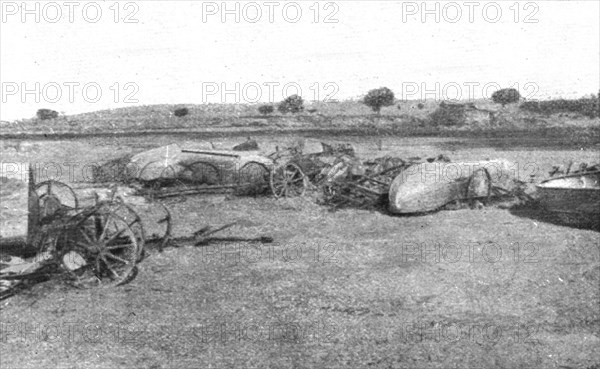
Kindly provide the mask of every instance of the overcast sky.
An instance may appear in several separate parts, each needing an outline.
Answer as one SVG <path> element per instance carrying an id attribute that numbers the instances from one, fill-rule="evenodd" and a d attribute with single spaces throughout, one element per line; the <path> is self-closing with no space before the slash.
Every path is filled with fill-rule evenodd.
<path id="1" fill-rule="evenodd" d="M 2 21 L 0 25 L 2 100 L 0 119 L 9 120 L 32 117 L 38 108 L 45 107 L 70 114 L 124 106 L 169 103 L 196 103 L 280 101 L 284 95 L 299 92 L 308 100 L 357 98 L 373 87 L 388 86 L 401 98 L 469 99 L 488 96 L 498 87 L 517 87 L 527 98 L 576 97 L 598 92 L 600 86 L 600 9 L 598 1 L 565 1 L 507 2 L 429 2 L 426 9 L 421 8 L 421 2 L 364 1 L 314 2 L 228 2 L 225 15 L 221 2 L 180 1 L 90 2 L 28 2 L 30 14 L 18 8 L 19 2 L 2 1 Z"/>

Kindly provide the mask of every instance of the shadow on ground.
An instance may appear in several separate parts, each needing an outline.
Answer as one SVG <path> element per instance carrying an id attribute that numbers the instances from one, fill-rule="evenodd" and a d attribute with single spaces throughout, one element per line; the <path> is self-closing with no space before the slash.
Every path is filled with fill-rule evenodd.
<path id="1" fill-rule="evenodd" d="M 509 209 L 510 213 L 516 216 L 556 225 L 579 229 L 586 229 L 600 232 L 600 219 L 586 218 L 588 219 L 562 216 L 556 214 L 548 211 L 536 204 L 527 204 L 515 206 Z"/>

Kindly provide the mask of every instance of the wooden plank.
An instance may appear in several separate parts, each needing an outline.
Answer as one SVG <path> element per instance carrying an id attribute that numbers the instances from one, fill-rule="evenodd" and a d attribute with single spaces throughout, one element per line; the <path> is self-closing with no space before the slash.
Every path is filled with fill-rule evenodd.
<path id="1" fill-rule="evenodd" d="M 193 150 L 185 149 L 181 151 L 184 153 L 190 153 L 207 155 L 216 156 L 231 157 L 236 158 L 240 158 L 241 156 L 236 154 L 217 152 L 213 151 Z"/>

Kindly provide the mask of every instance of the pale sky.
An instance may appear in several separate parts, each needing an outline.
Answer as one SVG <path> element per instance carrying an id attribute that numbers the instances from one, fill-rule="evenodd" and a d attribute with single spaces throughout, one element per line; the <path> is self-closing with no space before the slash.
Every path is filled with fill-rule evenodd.
<path id="1" fill-rule="evenodd" d="M 600 85 L 600 1 L 580 1 L 496 2 L 428 2 L 429 15 L 419 2 L 351 1 L 246 2 L 226 2 L 229 10 L 224 23 L 222 2 L 181 1 L 120 1 L 75 2 L 67 7 L 64 2 L 28 2 L 30 15 L 17 7 L 21 2 L 1 1 L 2 17 L 0 25 L 0 76 L 2 84 L 1 121 L 33 117 L 37 108 L 49 108 L 69 114 L 134 105 L 236 102 L 243 103 L 278 101 L 298 88 L 306 100 L 357 98 L 373 88 L 388 86 L 401 98 L 478 98 L 491 95 L 496 86 L 518 88 L 527 98 L 576 97 L 598 92 Z M 220 94 L 223 88 L 232 91 L 227 95 Z"/>

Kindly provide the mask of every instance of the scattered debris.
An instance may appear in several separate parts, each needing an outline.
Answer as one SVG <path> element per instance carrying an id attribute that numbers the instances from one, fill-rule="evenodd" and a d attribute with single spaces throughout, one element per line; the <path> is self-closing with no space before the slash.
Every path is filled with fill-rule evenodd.
<path id="1" fill-rule="evenodd" d="M 170 145 L 113 160 L 95 170 L 94 179 L 105 181 L 99 189 L 79 189 L 80 195 L 87 190 L 90 194 L 79 198 L 68 185 L 52 180 L 36 184 L 31 170 L 27 181 L 20 178 L 0 178 L 3 205 L 1 217 L 3 232 L 10 229 L 11 219 L 17 219 L 22 228 L 20 236 L 25 239 L 25 247 L 35 251 L 35 257 L 0 256 L 0 297 L 4 298 L 24 285 L 23 281 L 46 279 L 58 274 L 66 274 L 79 281 L 86 278 L 99 286 L 125 284 L 135 277 L 137 263 L 143 259 L 146 242 L 157 241 L 159 252 L 169 243 L 175 247 L 180 241 L 203 247 L 212 242 L 273 242 L 272 237 L 264 236 L 254 238 L 232 237 L 217 238 L 212 235 L 236 224 L 232 223 L 216 228 L 205 226 L 189 237 L 172 239 L 171 211 L 155 199 L 163 197 L 180 196 L 223 190 L 245 195 L 269 188 L 275 197 L 301 196 L 308 190 L 316 194 L 319 202 L 334 209 L 349 207 L 364 209 L 379 209 L 394 214 L 415 214 L 467 206 L 476 210 L 503 200 L 524 203 L 532 201 L 524 183 L 511 176 L 514 165 L 504 160 L 491 160 L 478 162 L 453 162 L 443 154 L 427 159 L 386 156 L 360 161 L 352 145 L 300 140 L 290 147 L 277 150 L 268 156 L 239 152 L 258 149 L 257 141 L 249 140 L 229 151 L 199 148 L 182 148 L 177 145 Z M 550 211 L 569 216 L 597 219 L 600 206 L 600 164 L 591 165 L 570 163 L 567 167 L 554 167 L 550 174 L 554 177 L 538 185 L 539 202 Z M 154 222 L 149 234 L 141 219 L 151 213 L 162 214 Z M 18 199 L 9 207 L 4 206 L 4 198 Z M 150 211 L 139 209 L 154 205 L 160 210 Z M 93 199 L 93 203 L 83 206 L 83 200 Z"/>
<path id="2" fill-rule="evenodd" d="M 571 161 L 566 165 L 553 166 L 552 170 L 549 173 L 550 177 L 561 176 L 572 174 L 591 172 L 600 171 L 600 163 L 594 164 L 583 163 L 579 163 L 579 165 L 575 165 L 575 163 Z"/>

